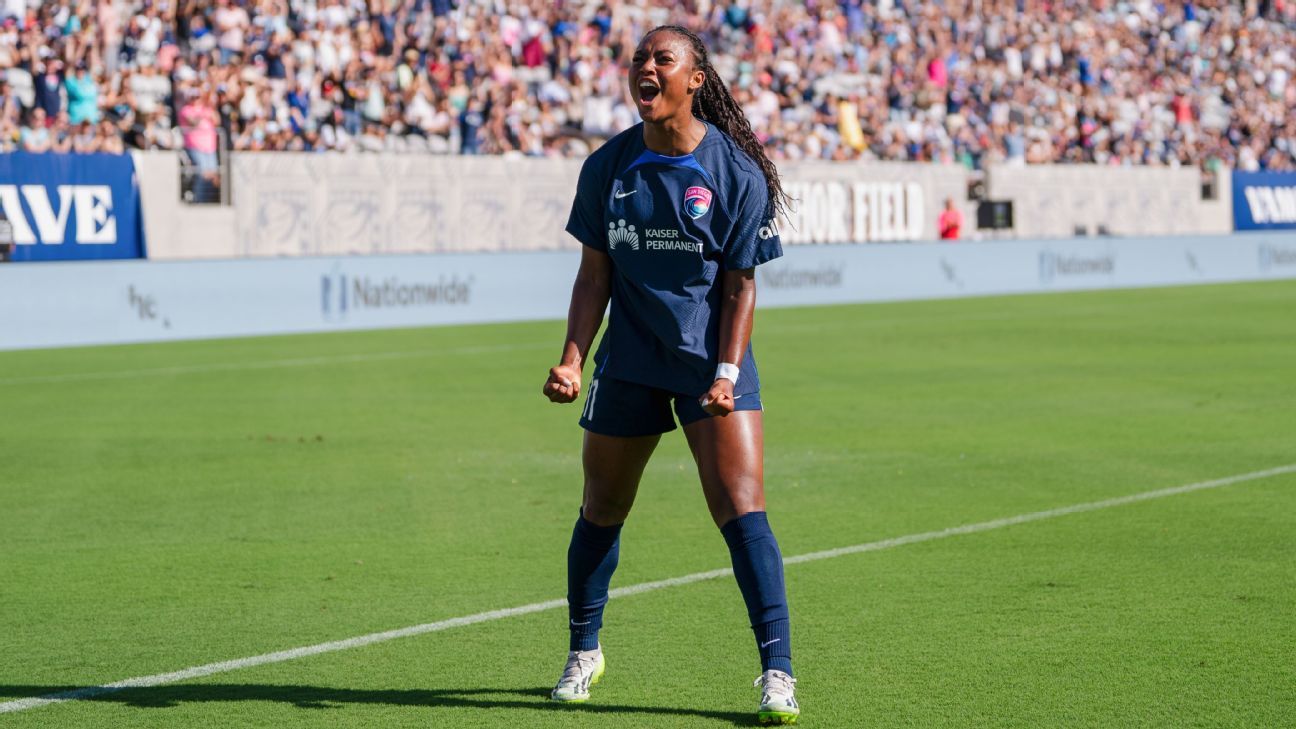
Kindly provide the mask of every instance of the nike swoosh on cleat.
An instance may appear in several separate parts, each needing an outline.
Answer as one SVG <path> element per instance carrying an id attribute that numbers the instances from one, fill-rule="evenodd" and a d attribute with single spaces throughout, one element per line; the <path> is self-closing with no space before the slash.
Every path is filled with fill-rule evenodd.
<path id="1" fill-rule="evenodd" d="M 614 198 L 619 199 L 624 198 L 637 192 L 638 189 L 627 192 L 618 192 L 614 193 Z"/>

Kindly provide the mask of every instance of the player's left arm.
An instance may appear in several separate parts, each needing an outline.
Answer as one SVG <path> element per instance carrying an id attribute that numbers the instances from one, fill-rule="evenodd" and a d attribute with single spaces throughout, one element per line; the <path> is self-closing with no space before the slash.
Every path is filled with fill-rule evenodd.
<path id="1" fill-rule="evenodd" d="M 756 291 L 754 267 L 738 270 L 727 270 L 722 273 L 719 334 L 719 362 L 740 365 L 750 342 L 753 326 Z M 700 402 L 704 410 L 713 415 L 724 416 L 734 410 L 734 382 L 724 378 L 716 378 Z"/>

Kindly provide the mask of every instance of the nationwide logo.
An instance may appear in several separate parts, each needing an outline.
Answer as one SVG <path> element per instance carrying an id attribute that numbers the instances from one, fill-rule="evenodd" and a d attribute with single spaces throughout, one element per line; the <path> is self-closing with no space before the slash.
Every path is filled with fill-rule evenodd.
<path id="1" fill-rule="evenodd" d="M 757 269 L 760 275 L 762 285 L 778 289 L 808 288 L 817 289 L 840 288 L 844 278 L 845 264 L 826 264 L 815 268 L 795 268 L 787 266 L 763 266 Z"/>
<path id="2" fill-rule="evenodd" d="M 1115 271 L 1115 255 L 1110 253 L 1094 257 L 1070 256 L 1054 253 L 1050 251 L 1042 251 L 1039 257 L 1040 280 L 1044 284 L 1060 277 L 1106 275 L 1112 275 Z"/>
<path id="3" fill-rule="evenodd" d="M 686 189 L 684 200 L 684 211 L 693 219 L 697 220 L 709 211 L 713 196 L 712 192 L 707 188 L 699 186 L 692 186 Z"/>
<path id="4" fill-rule="evenodd" d="M 1259 263 L 1261 271 L 1267 271 L 1277 267 L 1296 266 L 1296 248 L 1282 248 L 1270 245 L 1260 245 L 1259 250 Z"/>
<path id="5" fill-rule="evenodd" d="M 326 320 L 343 320 L 353 311 L 465 305 L 470 302 L 474 281 L 473 277 L 461 278 L 456 275 L 438 277 L 435 281 L 406 282 L 397 276 L 377 278 L 364 275 L 348 275 L 336 266 L 332 272 L 321 277 L 321 313 Z"/>
<path id="6" fill-rule="evenodd" d="M 54 188 L 58 202 L 51 200 L 49 187 L 38 185 L 0 185 L 0 207 L 12 226 L 14 242 L 19 245 L 31 245 L 35 244 L 58 245 L 68 242 L 84 245 L 111 245 L 117 243 L 117 225 L 113 210 L 112 187 L 105 185 L 59 185 Z M 69 241 L 67 236 L 70 213 L 76 215 L 74 238 Z"/>
<path id="7" fill-rule="evenodd" d="M 629 245 L 631 249 L 638 250 L 640 246 L 639 236 L 634 225 L 627 226 L 625 219 L 621 219 L 614 223 L 609 223 L 608 244 L 610 250 L 615 250 L 618 244 L 624 243 Z"/>

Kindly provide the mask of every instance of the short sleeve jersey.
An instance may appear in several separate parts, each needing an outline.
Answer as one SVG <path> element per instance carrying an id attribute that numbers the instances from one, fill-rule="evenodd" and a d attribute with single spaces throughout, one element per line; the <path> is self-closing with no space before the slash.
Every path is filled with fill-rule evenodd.
<path id="1" fill-rule="evenodd" d="M 751 268 L 783 255 L 777 229 L 770 215 L 765 177 L 759 167 L 724 133 L 707 122 L 704 138 L 690 155 L 665 156 L 646 149 L 641 123 L 622 133 L 594 152 L 584 163 L 566 230 L 586 246 L 608 253 L 613 265 L 609 324 L 595 356 L 596 374 L 693 396 L 703 395 L 713 382 L 718 359 L 722 272 Z M 750 344 L 741 362 L 736 396 L 759 390 L 756 364 Z"/>

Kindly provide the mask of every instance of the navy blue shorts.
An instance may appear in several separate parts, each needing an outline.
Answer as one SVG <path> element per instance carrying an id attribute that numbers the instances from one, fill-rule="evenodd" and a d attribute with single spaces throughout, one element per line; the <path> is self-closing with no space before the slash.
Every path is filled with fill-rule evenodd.
<path id="1" fill-rule="evenodd" d="M 672 407 L 681 427 L 712 416 L 705 411 L 699 403 L 699 398 L 600 375 L 591 382 L 587 390 L 585 404 L 579 425 L 588 431 L 603 435 L 622 437 L 635 437 L 661 434 L 675 429 L 676 425 L 671 413 Z M 735 411 L 763 410 L 759 391 L 735 396 Z"/>

